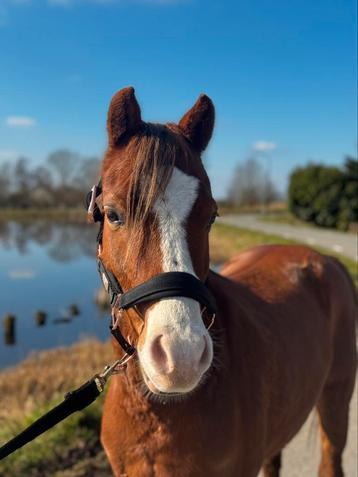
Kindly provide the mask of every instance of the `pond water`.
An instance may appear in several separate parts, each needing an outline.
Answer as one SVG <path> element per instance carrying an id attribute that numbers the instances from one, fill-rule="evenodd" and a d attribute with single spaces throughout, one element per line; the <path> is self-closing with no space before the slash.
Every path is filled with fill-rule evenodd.
<path id="1" fill-rule="evenodd" d="M 15 364 L 26 357 L 32 352 L 63 345 L 68 345 L 87 337 L 96 337 L 103 340 L 108 339 L 109 314 L 96 306 L 94 299 L 95 293 L 101 286 L 95 263 L 96 227 L 85 224 L 64 224 L 42 221 L 35 221 L 31 223 L 0 222 L 0 317 L 1 321 L 0 354 L 0 369 Z M 14 334 L 5 336 L 4 318 L 7 313 L 15 316 Z M 42 309 L 47 315 L 45 326 L 38 326 L 35 319 L 35 312 Z M 69 309 L 74 303 L 79 310 L 78 316 L 71 316 Z"/>

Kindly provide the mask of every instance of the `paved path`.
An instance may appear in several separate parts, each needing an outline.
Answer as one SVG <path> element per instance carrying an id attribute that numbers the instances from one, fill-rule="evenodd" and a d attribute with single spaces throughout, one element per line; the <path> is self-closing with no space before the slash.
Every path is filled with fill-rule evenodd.
<path id="1" fill-rule="evenodd" d="M 239 214 L 235 215 L 227 215 L 218 218 L 218 222 L 243 228 L 280 236 L 289 239 L 296 240 L 311 246 L 321 246 L 338 253 L 349 258 L 357 260 L 357 234 L 340 232 L 331 230 L 326 230 L 317 228 L 261 221 L 259 218 L 261 216 L 254 214 Z"/>

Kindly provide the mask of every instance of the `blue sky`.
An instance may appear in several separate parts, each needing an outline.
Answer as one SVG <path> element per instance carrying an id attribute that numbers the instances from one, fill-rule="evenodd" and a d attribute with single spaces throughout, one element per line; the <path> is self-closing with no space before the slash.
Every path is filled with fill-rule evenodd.
<path id="1" fill-rule="evenodd" d="M 259 149 L 270 155 L 270 173 L 281 191 L 285 188 L 290 169 L 311 159 L 339 165 L 345 154 L 354 154 L 357 146 L 356 119 L 356 13 L 354 0 L 234 0 L 0 0 L 0 161 L 26 155 L 34 164 L 42 162 L 49 152 L 64 146 L 85 155 L 101 155 L 106 146 L 105 121 L 108 104 L 113 93 L 121 87 L 134 85 L 144 119 L 154 121 L 177 121 L 203 91 L 214 100 L 217 113 L 215 134 L 206 154 L 206 161 L 216 197 L 224 196 L 236 163 Z M 256 151 L 265 165 L 264 154 Z"/>

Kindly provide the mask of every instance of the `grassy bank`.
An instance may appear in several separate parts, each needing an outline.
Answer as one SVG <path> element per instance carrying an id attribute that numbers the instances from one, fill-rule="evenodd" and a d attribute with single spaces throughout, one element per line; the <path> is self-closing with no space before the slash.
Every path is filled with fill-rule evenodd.
<path id="1" fill-rule="evenodd" d="M 84 207 L 79 207 L 77 208 L 0 208 L 0 221 L 9 221 L 11 220 L 21 222 L 29 222 L 35 220 L 41 220 L 41 219 L 50 221 L 54 220 L 69 223 L 84 223 L 87 219 L 87 215 Z"/>
<path id="2" fill-rule="evenodd" d="M 281 224 L 295 225 L 307 227 L 317 227 L 315 224 L 301 220 L 296 217 L 290 212 L 286 210 L 281 211 L 272 212 L 260 215 L 260 220 L 266 222 L 276 223 Z"/>
<path id="3" fill-rule="evenodd" d="M 283 213 L 287 211 L 287 203 L 280 201 L 269 204 L 269 206 L 262 204 L 247 205 L 237 206 L 224 201 L 218 201 L 219 210 L 220 216 L 231 214 L 243 214 L 252 213 L 256 214 L 261 213 L 266 210 L 269 210 L 270 213 Z"/>
<path id="4" fill-rule="evenodd" d="M 338 229 L 333 227 L 332 228 L 326 227 L 321 227 L 312 222 L 308 222 L 301 220 L 295 216 L 290 212 L 286 210 L 280 211 L 274 211 L 260 215 L 259 219 L 260 221 L 273 223 L 299 226 L 303 227 L 316 228 L 323 230 L 330 230 L 337 231 L 345 233 L 358 233 L 358 223 L 351 223 L 347 231 Z"/>
<path id="5" fill-rule="evenodd" d="M 77 387 L 112 360 L 112 353 L 109 343 L 104 344 L 94 340 L 89 340 L 68 348 L 61 348 L 37 354 L 15 367 L 0 373 L 0 392 L 1 398 L 0 421 L 0 442 L 6 441 L 62 400 L 65 393 Z M 74 415 L 41 437 L 0 463 L 0 477 L 38 477 L 42 476 L 65 477 L 86 477 L 92 475 L 99 477 L 110 475 L 108 464 L 99 442 L 99 428 L 103 397 L 101 397 L 85 411 Z"/>
<path id="6" fill-rule="evenodd" d="M 112 359 L 110 345 L 93 340 L 80 343 L 70 348 L 61 348 L 36 355 L 17 366 L 0 373 L 0 394 L 1 398 L 0 417 L 0 442 L 4 442 L 60 401 L 64 393 L 75 388 L 99 370 Z M 84 411 L 73 416 L 5 461 L 0 463 L 0 477 L 40 477 L 44 476 L 63 477 L 102 477 L 111 475 L 107 462 L 99 442 L 99 428 L 103 397 Z M 222 224 L 217 224 L 213 228 L 210 239 L 212 261 L 220 264 L 230 257 L 247 248 L 264 243 L 273 243 L 292 244 L 296 242 L 275 236 L 236 228 Z M 358 285 L 357 269 L 353 261 L 339 257 L 347 267 Z"/>

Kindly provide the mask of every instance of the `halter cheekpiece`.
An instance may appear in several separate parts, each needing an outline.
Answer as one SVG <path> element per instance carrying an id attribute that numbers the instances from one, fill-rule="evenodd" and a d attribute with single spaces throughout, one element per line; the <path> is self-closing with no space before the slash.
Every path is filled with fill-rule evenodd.
<path id="1" fill-rule="evenodd" d="M 100 179 L 98 185 L 94 185 L 90 192 L 87 195 L 86 202 L 88 213 L 92 218 L 94 222 L 100 222 L 100 227 L 97 239 L 97 261 L 98 271 L 105 289 L 109 296 L 110 303 L 112 310 L 112 322 L 110 328 L 112 334 L 120 345 L 128 355 L 133 355 L 136 350 L 123 336 L 118 325 L 118 321 L 115 317 L 115 310 L 126 310 L 141 304 L 173 297 L 185 297 L 193 299 L 200 303 L 211 315 L 211 326 L 214 320 L 216 311 L 216 304 L 215 299 L 204 283 L 193 275 L 189 273 L 176 271 L 157 274 L 148 280 L 131 289 L 124 291 L 114 274 L 105 267 L 100 257 L 100 252 L 102 245 L 102 237 L 104 220 L 104 216 L 97 203 L 97 199 L 102 193 L 102 184 Z"/>

